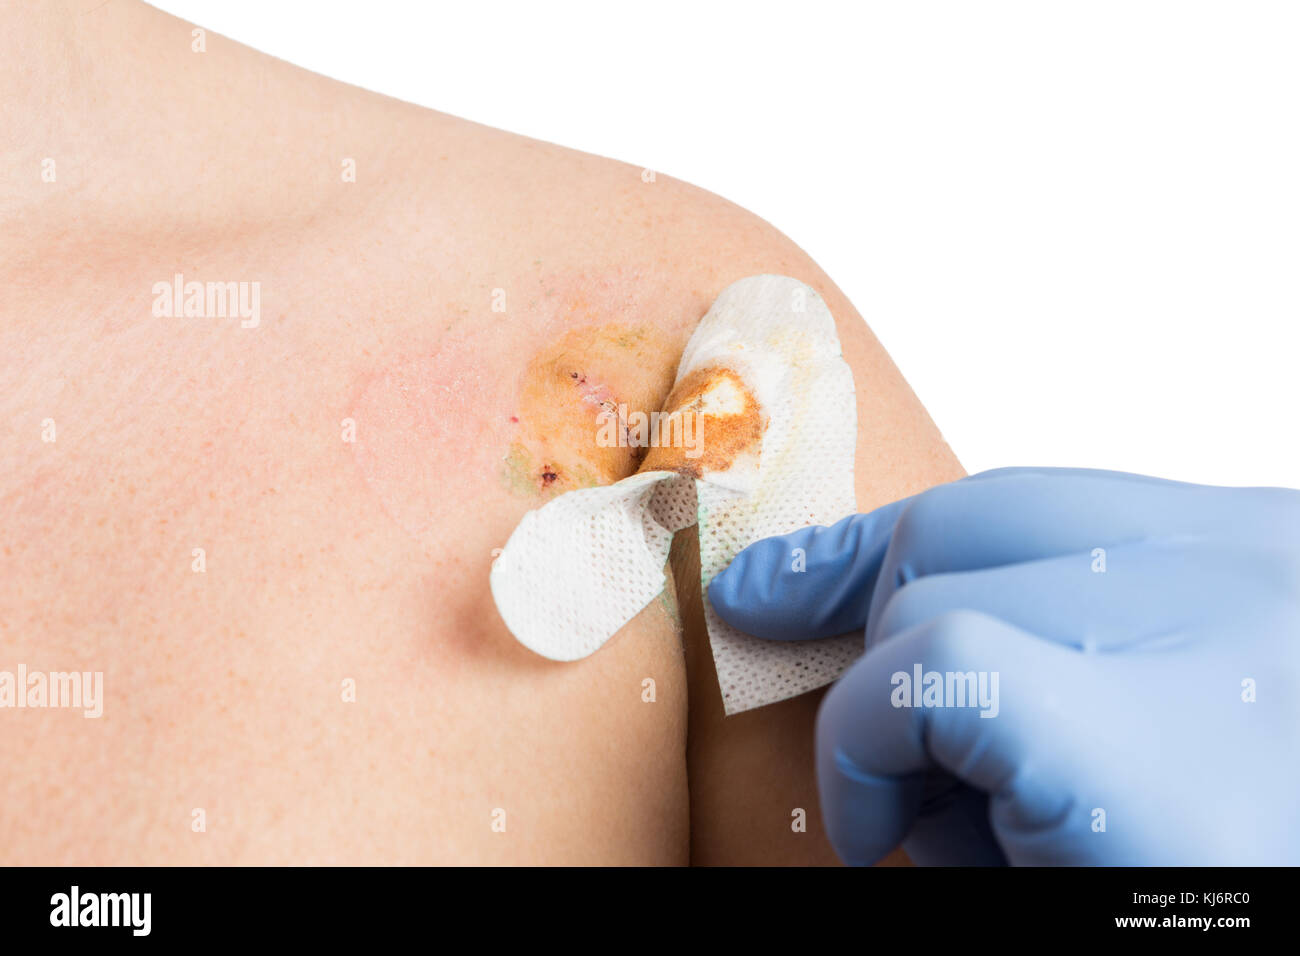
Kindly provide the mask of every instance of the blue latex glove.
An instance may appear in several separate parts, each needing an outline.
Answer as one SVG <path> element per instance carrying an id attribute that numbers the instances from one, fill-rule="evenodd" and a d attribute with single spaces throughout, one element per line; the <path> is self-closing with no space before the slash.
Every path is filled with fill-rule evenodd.
<path id="1" fill-rule="evenodd" d="M 1060 469 L 1003 469 L 958 481 L 842 522 L 756 542 L 710 583 L 709 598 L 724 619 L 748 633 L 776 640 L 818 638 L 865 628 L 867 652 L 829 692 L 819 713 L 816 744 L 819 785 L 828 835 L 846 863 L 872 863 L 901 842 L 917 863 L 1112 864 L 1300 864 L 1300 491 L 1199 486 L 1119 473 Z M 905 707 L 894 674 L 914 675 L 921 671 L 997 673 L 997 707 Z"/>

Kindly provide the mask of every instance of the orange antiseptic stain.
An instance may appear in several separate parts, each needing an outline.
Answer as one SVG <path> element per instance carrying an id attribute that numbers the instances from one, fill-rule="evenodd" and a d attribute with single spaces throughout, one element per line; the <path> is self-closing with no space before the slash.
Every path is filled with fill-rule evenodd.
<path id="1" fill-rule="evenodd" d="M 580 487 L 611 483 L 634 473 L 644 450 L 600 441 L 602 415 L 619 415 L 620 409 L 655 409 L 672 386 L 674 349 L 663 334 L 652 328 L 617 324 L 571 328 L 535 354 L 520 377 L 512 440 L 505 455 L 503 477 L 511 488 L 521 493 L 549 497 Z"/>
<path id="2" fill-rule="evenodd" d="M 726 471 L 740 456 L 758 456 L 766 424 L 765 412 L 738 372 L 721 365 L 711 365 L 691 372 L 676 385 L 662 407 L 668 416 L 693 416 L 694 422 L 680 424 L 676 433 L 661 418 L 659 443 L 650 448 L 641 465 L 641 471 L 664 470 L 699 478 L 704 471 Z M 697 440 L 694 444 L 672 440 L 682 434 L 695 436 Z"/>

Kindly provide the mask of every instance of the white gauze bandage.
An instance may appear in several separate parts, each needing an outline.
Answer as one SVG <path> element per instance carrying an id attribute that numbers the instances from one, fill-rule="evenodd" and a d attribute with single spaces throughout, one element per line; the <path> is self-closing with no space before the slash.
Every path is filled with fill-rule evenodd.
<path id="1" fill-rule="evenodd" d="M 856 432 L 855 392 L 830 312 L 814 290 L 790 277 L 763 275 L 742 279 L 725 289 L 701 321 L 685 349 L 666 412 L 694 416 L 698 433 L 664 426 L 657 437 L 664 443 L 693 436 L 698 447 L 650 448 L 645 467 L 669 461 L 673 470 L 646 470 L 614 484 L 571 491 L 526 514 L 493 564 L 490 584 L 499 613 L 519 642 L 549 659 L 571 661 L 592 653 L 664 591 L 666 564 L 674 532 L 697 522 L 706 622 L 726 714 L 734 714 L 794 696 L 832 682 L 864 649 L 861 635 L 787 643 L 753 638 L 730 627 L 715 613 L 707 596 L 707 584 L 750 542 L 813 524 L 831 524 L 856 510 L 853 473 Z"/>

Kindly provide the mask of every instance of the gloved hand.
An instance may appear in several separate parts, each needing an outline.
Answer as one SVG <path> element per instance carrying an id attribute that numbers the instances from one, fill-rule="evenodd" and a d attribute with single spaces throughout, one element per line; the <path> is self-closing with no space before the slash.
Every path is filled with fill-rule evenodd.
<path id="1" fill-rule="evenodd" d="M 709 598 L 723 619 L 748 633 L 780 641 L 818 638 L 865 628 L 866 652 L 829 692 L 819 712 L 816 746 L 820 793 L 828 835 L 846 863 L 875 862 L 901 841 L 914 862 L 1046 864 L 1300 864 L 1300 491 L 1200 486 L 1113 472 L 1057 469 L 1003 469 L 944 485 L 864 515 L 754 543 L 709 584 Z M 976 674 L 966 706 L 957 706 L 959 680 L 934 688 L 906 686 L 918 672 Z"/>

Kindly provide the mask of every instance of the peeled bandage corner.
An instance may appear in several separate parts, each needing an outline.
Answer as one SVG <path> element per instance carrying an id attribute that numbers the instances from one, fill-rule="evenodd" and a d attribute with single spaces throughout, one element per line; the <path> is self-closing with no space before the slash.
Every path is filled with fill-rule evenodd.
<path id="1" fill-rule="evenodd" d="M 639 473 L 614 484 L 570 491 L 525 515 L 491 568 L 491 588 L 499 613 L 519 642 L 547 658 L 569 662 L 590 655 L 664 590 L 666 564 L 674 532 L 697 522 L 706 623 L 727 715 L 778 702 L 832 682 L 863 650 L 861 635 L 797 642 L 771 642 L 745 635 L 720 620 L 707 598 L 707 585 L 742 548 L 757 540 L 814 524 L 828 525 L 856 511 L 853 475 L 856 428 L 855 388 L 828 308 L 813 289 L 787 276 L 760 275 L 737 281 L 722 292 L 692 334 Z"/>

